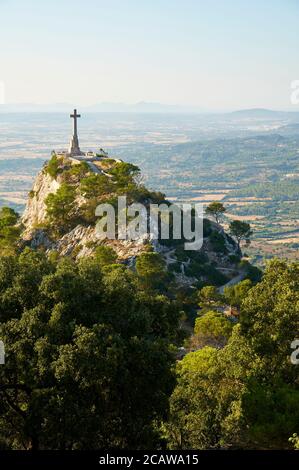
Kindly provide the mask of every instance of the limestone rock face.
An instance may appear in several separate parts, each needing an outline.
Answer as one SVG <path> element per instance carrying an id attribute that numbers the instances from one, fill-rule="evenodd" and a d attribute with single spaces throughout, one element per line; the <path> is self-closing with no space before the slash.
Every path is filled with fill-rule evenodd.
<path id="1" fill-rule="evenodd" d="M 23 228 L 22 238 L 24 243 L 34 249 L 41 248 L 47 252 L 54 250 L 61 256 L 70 256 L 77 259 L 86 256 L 91 256 L 98 245 L 105 243 L 112 247 L 118 256 L 118 261 L 133 267 L 138 256 L 143 252 L 148 250 L 150 242 L 153 250 L 160 253 L 164 259 L 168 269 L 174 276 L 180 285 L 192 285 L 202 281 L 221 285 L 238 275 L 238 262 L 241 254 L 234 240 L 225 233 L 222 227 L 211 221 L 209 223 L 209 229 L 203 241 L 203 245 L 200 252 L 191 252 L 179 250 L 176 244 L 163 244 L 163 241 L 151 240 L 149 235 L 136 240 L 115 240 L 101 239 L 94 224 L 78 223 L 61 236 L 53 235 L 47 224 L 47 214 L 45 200 L 50 193 L 56 193 L 63 181 L 63 172 L 81 161 L 78 156 L 78 162 L 73 158 L 67 161 L 57 174 L 56 178 L 49 175 L 45 167 L 38 173 L 28 199 L 27 205 L 21 221 Z M 78 190 L 79 182 L 77 180 L 75 205 L 77 209 L 88 201 Z M 96 164 L 86 160 L 90 169 L 90 173 L 105 174 L 99 163 Z"/>
<path id="2" fill-rule="evenodd" d="M 50 193 L 56 193 L 62 182 L 61 174 L 54 178 L 43 169 L 37 175 L 27 201 L 26 207 L 22 217 L 21 222 L 23 227 L 22 238 L 25 243 L 34 249 L 43 247 L 47 252 L 55 250 L 62 256 L 72 256 L 78 258 L 91 255 L 96 247 L 103 242 L 98 235 L 94 226 L 86 226 L 79 224 L 59 239 L 52 240 L 48 233 L 47 229 L 42 227 L 47 222 L 47 217 L 45 200 Z M 106 240 L 105 243 L 113 247 L 118 256 L 119 260 L 128 262 L 146 249 L 146 240 L 142 239 L 137 241 L 117 240 Z M 97 168 L 96 165 L 88 161 L 91 172 L 96 174 L 105 173 Z M 78 193 L 75 204 L 79 207 L 87 201 Z M 82 160 L 77 161 L 72 163 L 75 164 Z"/>
<path id="3" fill-rule="evenodd" d="M 56 244 L 56 248 L 59 253 L 63 256 L 71 255 L 75 249 L 76 251 L 77 249 L 78 255 L 90 255 L 93 250 L 87 247 L 88 242 L 94 242 L 96 238 L 95 228 L 91 227 L 85 227 L 81 225 L 77 225 L 73 230 L 63 236 Z"/>
<path id="4" fill-rule="evenodd" d="M 78 225 L 75 228 L 66 234 L 54 244 L 54 248 L 59 252 L 61 256 L 75 255 L 78 258 L 92 255 L 95 247 L 103 241 L 97 233 L 95 227 Z M 128 261 L 136 256 L 146 249 L 144 240 L 128 241 L 130 240 L 105 240 L 105 243 L 113 248 L 117 254 L 120 261 Z"/>
<path id="5" fill-rule="evenodd" d="M 47 196 L 51 193 L 55 193 L 60 186 L 60 183 L 42 170 L 38 174 L 35 180 L 32 190 L 29 194 L 29 196 L 24 213 L 22 217 L 21 221 L 25 228 L 25 230 L 22 237 L 26 240 L 30 240 L 36 227 L 41 224 L 45 222 L 46 218 L 46 211 L 45 200 Z"/>
<path id="6" fill-rule="evenodd" d="M 28 230 L 27 234 L 28 238 L 30 235 L 30 244 L 31 248 L 35 249 L 40 247 L 42 246 L 47 249 L 50 249 L 56 245 L 50 240 L 45 230 L 41 229 L 35 229 L 30 232 Z M 23 235 L 23 239 L 25 239 Z"/>

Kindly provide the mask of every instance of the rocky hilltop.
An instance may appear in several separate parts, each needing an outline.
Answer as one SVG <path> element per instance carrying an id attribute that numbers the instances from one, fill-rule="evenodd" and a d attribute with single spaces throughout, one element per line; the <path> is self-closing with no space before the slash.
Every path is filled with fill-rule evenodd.
<path id="1" fill-rule="evenodd" d="M 115 205 L 119 195 L 126 195 L 128 203 L 139 202 L 145 204 L 167 202 L 164 195 L 158 192 L 149 191 L 142 183 L 138 166 L 102 155 L 94 155 L 89 158 L 72 157 L 53 153 L 51 158 L 43 167 L 37 176 L 28 197 L 28 201 L 22 219 L 22 239 L 24 244 L 34 248 L 42 249 L 48 252 L 55 251 L 58 255 L 78 258 L 85 256 L 92 256 L 97 246 L 105 244 L 110 246 L 116 251 L 118 262 L 134 265 L 135 259 L 141 252 L 154 250 L 161 253 L 167 264 L 168 270 L 172 272 L 179 282 L 191 285 L 199 281 L 222 285 L 238 274 L 237 266 L 240 260 L 240 253 L 236 243 L 220 226 L 209 220 L 204 220 L 204 242 L 200 251 L 185 251 L 181 240 L 151 240 L 149 236 L 134 241 L 101 239 L 96 230 L 95 207 L 102 202 L 108 202 Z"/>

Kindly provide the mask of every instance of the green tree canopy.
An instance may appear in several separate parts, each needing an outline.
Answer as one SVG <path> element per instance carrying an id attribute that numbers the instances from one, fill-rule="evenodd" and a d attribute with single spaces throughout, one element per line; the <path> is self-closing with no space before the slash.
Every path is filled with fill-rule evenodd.
<path id="1" fill-rule="evenodd" d="M 63 181 L 67 183 L 77 183 L 79 182 L 91 171 L 89 166 L 87 162 L 85 161 L 81 161 L 80 163 L 74 164 L 68 170 L 64 170 L 63 175 Z"/>
<path id="2" fill-rule="evenodd" d="M 244 334 L 250 341 L 255 351 L 263 356 L 267 368 L 285 370 L 295 379 L 296 368 L 292 366 L 289 359 L 290 353 L 290 344 L 295 337 L 299 334 L 299 263 L 288 263 L 279 259 L 275 259 L 268 263 L 261 282 L 249 290 L 248 294 L 242 304 L 241 319 L 242 330 Z"/>
<path id="3" fill-rule="evenodd" d="M 167 278 L 166 265 L 163 259 L 160 254 L 153 252 L 145 252 L 138 256 L 136 263 L 136 270 L 140 280 L 141 284 L 145 287 L 149 289 L 163 289 L 164 284 Z"/>
<path id="4" fill-rule="evenodd" d="M 239 249 L 240 247 L 240 243 L 243 239 L 244 240 L 248 243 L 250 242 L 250 238 L 252 234 L 252 231 L 249 223 L 244 222 L 242 221 L 236 220 L 231 222 L 229 226 L 229 230 L 231 234 L 236 239 Z"/>
<path id="5" fill-rule="evenodd" d="M 196 319 L 195 323 L 193 343 L 194 344 L 196 340 L 197 347 L 202 347 L 208 345 L 214 347 L 223 347 L 227 342 L 231 334 L 233 325 L 223 314 L 218 312 L 213 311 L 209 311 Z"/>
<path id="6" fill-rule="evenodd" d="M 55 179 L 60 172 L 61 174 L 62 169 L 60 167 L 62 162 L 62 158 L 57 156 L 55 153 L 53 153 L 51 158 L 48 162 L 46 166 L 45 170 L 51 177 Z"/>
<path id="7" fill-rule="evenodd" d="M 0 440 L 7 448 L 44 449 L 148 448 L 158 445 L 155 423 L 165 416 L 168 404 L 167 399 L 174 385 L 172 369 L 174 357 L 170 347 L 170 340 L 175 337 L 178 324 L 178 312 L 170 300 L 158 295 L 148 295 L 140 289 L 135 275 L 123 266 L 111 265 L 102 269 L 97 261 L 92 259 L 50 261 L 44 254 L 27 249 L 19 257 L 0 257 L 0 336 L 6 347 L 6 364 L 0 368 Z"/>
<path id="8" fill-rule="evenodd" d="M 126 162 L 117 162 L 117 164 L 112 167 L 109 171 L 109 173 L 115 177 L 118 181 L 120 181 L 125 178 L 127 182 L 132 181 L 134 177 L 138 176 L 140 174 L 140 170 L 139 167 L 133 164 Z"/>
<path id="9" fill-rule="evenodd" d="M 0 229 L 5 228 L 3 227 L 13 226 L 17 223 L 19 218 L 19 214 L 13 209 L 8 207 L 2 207 L 0 210 Z"/>
<path id="10" fill-rule="evenodd" d="M 52 225 L 58 232 L 62 233 L 69 228 L 72 221 L 74 215 L 75 203 L 75 198 L 76 194 L 75 189 L 70 185 L 66 183 L 62 183 L 58 190 L 54 193 L 49 194 L 45 200 L 47 216 Z"/>
<path id="11" fill-rule="evenodd" d="M 198 299 L 200 308 L 204 310 L 209 310 L 221 305 L 222 300 L 223 300 L 221 295 L 218 291 L 216 286 L 209 285 L 204 287 L 198 291 Z"/>
<path id="12" fill-rule="evenodd" d="M 234 360 L 238 362 L 238 357 L 248 362 L 245 349 L 240 350 L 240 344 L 235 345 L 235 341 L 222 350 L 218 351 L 214 348 L 207 346 L 195 352 L 187 354 L 183 360 L 177 364 L 177 384 L 170 401 L 170 417 L 164 428 L 165 435 L 170 449 L 200 449 L 224 447 L 228 444 L 242 439 L 242 420 L 241 399 L 244 388 L 242 375 L 245 369 L 236 368 L 232 374 L 232 359 L 228 356 L 228 347 L 235 356 Z"/>
<path id="13" fill-rule="evenodd" d="M 85 197 L 90 198 L 97 198 L 108 192 L 112 190 L 111 183 L 109 179 L 106 175 L 93 174 L 86 177 L 81 180 L 80 185 L 80 191 Z"/>
<path id="14" fill-rule="evenodd" d="M 291 343 L 299 331 L 299 263 L 290 264 L 279 260 L 274 260 L 268 265 L 261 282 L 250 288 L 241 303 L 241 318 L 240 325 L 236 325 L 226 346 L 218 350 L 208 347 L 187 355 L 177 366 L 178 382 L 171 399 L 171 409 L 170 418 L 164 429 L 170 448 L 235 448 L 286 449 L 298 444 L 294 434 L 298 433 L 299 413 L 299 393 L 298 370 L 290 361 Z"/>
<path id="15" fill-rule="evenodd" d="M 232 306 L 239 307 L 241 306 L 243 299 L 245 299 L 253 285 L 252 281 L 248 279 L 245 279 L 237 284 L 230 286 L 224 288 L 224 298 L 225 302 Z"/>
<path id="16" fill-rule="evenodd" d="M 21 229 L 20 226 L 17 225 L 19 220 L 19 214 L 11 208 L 7 207 L 2 207 L 0 210 L 0 252 L 2 255 L 6 254 L 6 255 L 14 253 L 16 249 Z"/>
<path id="17" fill-rule="evenodd" d="M 226 209 L 222 203 L 218 201 L 213 201 L 207 206 L 206 210 L 206 214 L 213 216 L 217 224 L 219 224 L 221 216 L 223 215 L 226 210 Z"/>
<path id="18" fill-rule="evenodd" d="M 95 250 L 94 259 L 102 266 L 110 265 L 115 263 L 117 259 L 117 254 L 113 248 L 109 246 L 103 245 L 99 245 Z"/>

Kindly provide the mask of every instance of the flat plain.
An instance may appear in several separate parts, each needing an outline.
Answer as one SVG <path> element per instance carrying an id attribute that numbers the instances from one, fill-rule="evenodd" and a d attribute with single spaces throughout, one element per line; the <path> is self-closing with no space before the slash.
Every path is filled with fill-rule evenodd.
<path id="1" fill-rule="evenodd" d="M 263 264 L 266 259 L 275 256 L 298 258 L 299 236 L 299 115 L 295 113 L 283 113 L 260 110 L 221 114 L 159 114 L 95 113 L 83 114 L 79 124 L 80 147 L 85 150 L 97 150 L 103 147 L 112 156 L 137 164 L 141 169 L 144 181 L 150 188 L 163 191 L 171 201 L 201 202 L 205 205 L 214 200 L 221 200 L 228 210 L 223 222 L 226 227 L 231 219 L 249 221 L 254 231 L 252 243 L 246 251 L 249 257 L 258 264 Z M 66 113 L 0 113 L 0 206 L 8 205 L 22 211 L 34 177 L 52 150 L 67 149 L 71 131 L 71 121 Z"/>

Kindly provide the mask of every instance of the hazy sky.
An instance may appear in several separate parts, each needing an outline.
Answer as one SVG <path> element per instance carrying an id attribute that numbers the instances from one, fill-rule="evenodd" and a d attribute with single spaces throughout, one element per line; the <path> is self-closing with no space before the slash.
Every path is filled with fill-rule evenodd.
<path id="1" fill-rule="evenodd" d="M 299 0 L 38 0 L 0 0 L 0 60 L 0 81 L 5 82 L 6 102 L 26 102 L 49 103 L 68 102 L 80 104 L 91 104 L 105 101 L 131 103 L 145 101 L 199 106 L 205 109 L 229 109 L 250 107 L 292 108 L 299 111 L 299 106 L 291 106 L 290 101 L 290 82 L 299 78 Z"/>

